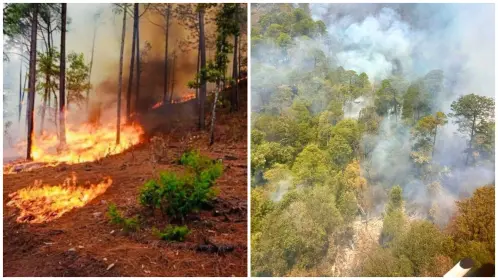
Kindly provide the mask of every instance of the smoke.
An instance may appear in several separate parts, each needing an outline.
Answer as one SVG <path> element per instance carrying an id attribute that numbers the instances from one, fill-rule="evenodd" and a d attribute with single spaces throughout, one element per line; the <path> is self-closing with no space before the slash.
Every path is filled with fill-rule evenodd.
<path id="1" fill-rule="evenodd" d="M 327 64 L 331 70 L 341 65 L 346 70 L 367 73 L 371 83 L 378 87 L 382 79 L 395 75 L 401 76 L 409 82 L 422 77 L 432 70 L 438 69 L 444 72 L 444 88 L 435 95 L 437 111 L 450 112 L 450 104 L 460 96 L 473 93 L 494 98 L 495 81 L 494 60 L 494 4 L 310 4 L 312 17 L 316 20 L 322 20 L 327 26 L 327 36 L 315 39 L 294 39 L 294 44 L 287 54 L 269 43 L 259 44 L 252 50 L 253 64 L 252 73 L 252 110 L 256 111 L 267 102 L 265 95 L 282 84 L 292 85 L 296 82 L 294 72 L 308 73 L 316 66 L 308 55 L 312 49 L 325 52 Z M 457 127 L 450 119 L 448 124 L 438 130 L 434 163 L 449 170 L 439 178 L 441 189 L 437 192 L 429 192 L 428 187 L 417 179 L 417 169 L 410 156 L 412 145 L 410 129 L 392 116 L 382 120 L 378 134 L 365 136 L 361 143 L 370 149 L 370 154 L 362 163 L 362 174 L 367 174 L 371 179 L 372 194 L 399 184 L 403 187 L 408 208 L 414 208 L 414 212 L 427 213 L 432 206 L 439 205 L 439 223 L 444 224 L 453 213 L 455 200 L 470 196 L 475 188 L 494 182 L 494 163 L 486 163 L 476 167 L 465 167 L 463 153 L 468 140 L 457 132 Z M 346 118 L 357 118 L 359 110 L 373 102 L 367 95 L 356 101 L 348 108 L 344 108 Z M 318 95 L 325 92 L 311 88 L 311 79 L 305 94 Z M 384 201 L 377 200 L 375 208 Z"/>

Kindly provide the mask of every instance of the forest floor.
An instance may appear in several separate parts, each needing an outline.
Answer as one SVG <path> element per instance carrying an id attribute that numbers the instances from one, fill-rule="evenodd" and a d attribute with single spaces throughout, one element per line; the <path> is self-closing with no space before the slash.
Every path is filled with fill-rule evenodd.
<path id="1" fill-rule="evenodd" d="M 3 243 L 4 276 L 166 276 L 247 276 L 247 113 L 244 106 L 240 112 L 232 114 L 220 112 L 217 120 L 215 145 L 208 147 L 208 131 L 199 132 L 192 126 L 172 131 L 162 136 L 166 144 L 167 157 L 157 164 L 151 161 L 151 142 L 142 143 L 123 153 L 107 157 L 97 162 L 41 168 L 15 174 L 4 174 L 3 201 L 4 218 Z M 224 172 L 214 185 L 221 190 L 211 209 L 205 209 L 185 221 L 192 231 L 183 243 L 168 243 L 153 236 L 152 227 L 163 228 L 166 224 L 165 218 L 149 216 L 138 232 L 124 233 L 118 226 L 110 224 L 106 213 L 110 202 L 114 203 L 128 217 L 145 212 L 136 199 L 141 187 L 148 179 L 156 178 L 160 170 L 181 170 L 176 160 L 189 148 L 199 149 L 201 153 L 223 161 Z M 56 220 L 40 224 L 16 223 L 19 209 L 5 205 L 9 202 L 9 194 L 32 185 L 36 179 L 52 185 L 60 183 L 73 172 L 77 174 L 79 182 L 98 183 L 105 176 L 110 176 L 114 182 L 105 192 L 81 208 L 75 208 Z"/>

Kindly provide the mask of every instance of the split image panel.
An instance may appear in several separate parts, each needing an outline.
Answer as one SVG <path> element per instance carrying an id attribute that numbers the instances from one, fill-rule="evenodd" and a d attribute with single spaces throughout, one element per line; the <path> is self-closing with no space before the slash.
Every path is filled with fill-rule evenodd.
<path id="1" fill-rule="evenodd" d="M 4 3 L 4 83 L 3 270 L 3 276 L 119 276 L 123 277 L 208 276 L 247 276 L 247 4 L 118 3 L 114 4 Z"/>
<path id="2" fill-rule="evenodd" d="M 259 3 L 251 5 L 251 253 L 251 275 L 256 276 L 365 276 L 376 277 L 397 276 L 494 275 L 495 234 L 494 141 L 495 127 L 494 4 L 267 4 Z"/>

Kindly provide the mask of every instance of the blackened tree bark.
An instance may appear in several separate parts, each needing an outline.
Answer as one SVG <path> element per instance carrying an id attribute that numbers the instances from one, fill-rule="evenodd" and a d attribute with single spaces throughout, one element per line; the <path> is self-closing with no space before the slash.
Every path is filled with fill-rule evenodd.
<path id="1" fill-rule="evenodd" d="M 132 49 L 130 65 L 129 76 L 129 81 L 127 93 L 126 106 L 126 118 L 128 124 L 130 122 L 131 112 L 131 95 L 133 84 L 133 80 L 134 66 L 136 50 L 136 40 L 138 25 L 138 3 L 134 3 L 134 23 L 133 28 L 132 45 Z"/>
<path id="2" fill-rule="evenodd" d="M 172 4 L 167 4 L 167 10 L 165 14 L 165 22 L 166 26 L 165 31 L 165 49 L 164 60 L 165 58 L 164 67 L 164 80 L 163 99 L 163 104 L 166 104 L 167 99 L 168 83 L 168 55 L 169 35 L 169 31 L 170 11 L 171 7 L 169 6 Z"/>
<path id="3" fill-rule="evenodd" d="M 136 64 L 137 68 L 136 77 L 136 81 L 137 85 L 136 86 L 136 94 L 135 111 L 137 111 L 139 102 L 140 92 L 140 76 L 141 72 L 140 61 L 140 22 L 139 23 L 140 18 L 138 15 L 139 9 L 138 5 L 137 7 L 136 32 Z"/>
<path id="4" fill-rule="evenodd" d="M 39 4 L 33 4 L 33 14 L 31 24 L 30 58 L 29 75 L 29 81 L 28 104 L 27 117 L 28 123 L 27 140 L 27 159 L 32 161 L 32 142 L 34 123 L 34 111 L 35 95 L 36 73 L 36 66 L 37 30 L 38 14 Z"/>
<path id="5" fill-rule="evenodd" d="M 204 7 L 200 6 L 203 4 L 197 4 L 200 5 L 198 13 L 199 13 L 199 23 L 200 57 L 200 64 L 201 62 L 200 68 L 205 70 L 206 64 L 206 56 L 204 28 Z M 199 129 L 201 130 L 205 129 L 205 111 L 206 89 L 206 82 L 205 78 L 201 74 L 200 83 L 200 89 L 199 112 Z"/>
<path id="6" fill-rule="evenodd" d="M 59 85 L 60 83 L 59 104 L 59 114 L 60 142 L 61 148 L 64 148 L 66 144 L 65 125 L 65 99 L 66 101 L 65 92 L 65 50 L 66 30 L 66 26 L 67 4 L 62 3 L 61 17 L 61 39 L 60 74 L 60 78 Z"/>
<path id="7" fill-rule="evenodd" d="M 123 61 L 124 46 L 126 30 L 126 25 L 127 7 L 125 3 L 123 10 L 123 20 L 122 33 L 120 51 L 119 73 L 118 84 L 117 105 L 117 118 L 116 123 L 117 121 L 116 129 L 117 127 L 116 140 L 116 145 L 120 145 L 120 136 L 121 104 L 122 83 Z"/>

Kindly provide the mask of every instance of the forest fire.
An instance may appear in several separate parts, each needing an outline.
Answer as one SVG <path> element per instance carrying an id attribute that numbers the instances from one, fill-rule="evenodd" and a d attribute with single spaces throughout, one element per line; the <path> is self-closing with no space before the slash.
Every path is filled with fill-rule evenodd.
<path id="1" fill-rule="evenodd" d="M 94 161 L 107 156 L 120 153 L 134 145 L 140 142 L 144 130 L 139 126 L 134 124 L 130 125 L 123 125 L 121 128 L 120 144 L 116 146 L 116 129 L 114 125 L 96 127 L 89 124 L 85 124 L 78 127 L 72 126 L 66 130 L 66 139 L 67 147 L 63 150 L 58 150 L 59 142 L 59 137 L 55 134 L 45 134 L 34 139 L 33 150 L 33 160 L 37 162 L 58 163 L 64 162 L 70 164 Z M 19 147 L 25 147 L 26 143 L 22 143 Z"/>
<path id="2" fill-rule="evenodd" d="M 16 221 L 20 223 L 38 223 L 49 222 L 58 218 L 69 211 L 75 208 L 79 208 L 84 206 L 98 196 L 102 194 L 112 185 L 112 178 L 105 178 L 99 183 L 95 185 L 88 182 L 83 186 L 77 184 L 77 176 L 73 173 L 72 177 L 67 179 L 60 185 L 42 185 L 42 181 L 35 181 L 33 185 L 10 194 L 11 201 L 7 202 L 7 206 L 15 206 L 21 211 Z"/>

